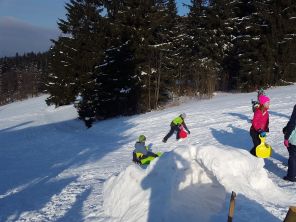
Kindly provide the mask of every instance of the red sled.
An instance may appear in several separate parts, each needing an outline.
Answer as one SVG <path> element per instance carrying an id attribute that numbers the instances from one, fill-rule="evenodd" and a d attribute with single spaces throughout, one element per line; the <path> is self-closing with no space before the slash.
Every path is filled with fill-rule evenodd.
<path id="1" fill-rule="evenodd" d="M 187 133 L 184 128 L 183 126 L 180 126 L 179 136 L 180 140 L 182 137 L 182 139 L 187 137 Z"/>

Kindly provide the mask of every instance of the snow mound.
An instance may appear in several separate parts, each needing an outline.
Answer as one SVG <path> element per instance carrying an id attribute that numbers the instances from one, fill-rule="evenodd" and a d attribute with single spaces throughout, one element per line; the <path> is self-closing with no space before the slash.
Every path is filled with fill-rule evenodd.
<path id="1" fill-rule="evenodd" d="M 176 149 L 170 152 L 166 153 L 160 158 L 152 162 L 146 170 L 136 165 L 132 165 L 127 168 L 117 176 L 112 177 L 104 184 L 104 207 L 105 213 L 110 219 L 110 221 L 127 221 L 132 222 L 149 221 L 147 222 L 168 221 L 174 222 L 181 221 L 198 221 L 216 221 L 219 216 L 223 218 L 227 217 L 227 213 L 229 200 L 229 195 L 232 190 L 245 197 L 242 201 L 248 201 L 249 206 L 258 201 L 273 204 L 289 205 L 290 195 L 280 188 L 275 185 L 269 178 L 264 166 L 264 160 L 253 157 L 247 151 L 243 150 L 223 149 L 212 146 L 199 147 L 189 146 Z M 250 201 L 251 198 L 255 202 Z M 247 208 L 254 208 L 250 206 Z"/>
<path id="2" fill-rule="evenodd" d="M 292 204 L 286 200 L 291 200 L 291 195 L 282 189 L 279 188 L 268 176 L 267 170 L 264 167 L 264 160 L 250 155 L 248 151 L 239 149 L 223 149 L 211 146 L 198 149 L 191 147 L 190 151 L 196 160 L 206 167 L 206 169 L 213 173 L 216 178 L 225 188 L 227 192 L 235 191 L 237 193 L 242 194 L 248 198 L 263 202 L 277 203 L 283 205 L 287 205 Z"/>

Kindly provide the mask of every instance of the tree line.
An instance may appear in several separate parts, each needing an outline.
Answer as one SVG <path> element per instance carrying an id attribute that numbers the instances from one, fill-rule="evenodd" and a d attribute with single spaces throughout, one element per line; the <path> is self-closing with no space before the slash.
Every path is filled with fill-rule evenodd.
<path id="1" fill-rule="evenodd" d="M 47 78 L 47 66 L 48 57 L 46 53 L 26 53 L 23 55 L 17 55 L 13 57 L 6 57 L 0 58 L 0 105 L 4 105 L 12 102 L 29 98 L 37 96 L 45 90 L 44 85 Z"/>
<path id="2" fill-rule="evenodd" d="M 75 103 L 80 117 L 89 128 L 94 121 L 121 115 L 129 115 L 149 111 L 158 108 L 174 98 L 181 96 L 211 97 L 214 91 L 252 91 L 259 87 L 287 84 L 296 80 L 296 58 L 294 54 L 296 47 L 296 6 L 293 0 L 190 0 L 188 16 L 178 16 L 175 0 L 71 0 L 66 5 L 66 19 L 59 19 L 58 26 L 62 34 L 56 39 L 48 53 L 48 72 L 44 87 L 46 92 L 50 94 L 46 102 L 58 106 Z"/>

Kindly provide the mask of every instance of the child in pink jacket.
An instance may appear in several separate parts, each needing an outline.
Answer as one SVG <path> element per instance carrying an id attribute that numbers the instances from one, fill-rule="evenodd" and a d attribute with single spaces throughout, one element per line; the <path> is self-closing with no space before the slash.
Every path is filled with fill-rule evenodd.
<path id="1" fill-rule="evenodd" d="M 252 155 L 256 156 L 256 148 L 261 142 L 259 136 L 264 137 L 266 136 L 266 132 L 269 132 L 269 115 L 268 111 L 270 103 L 270 99 L 266 96 L 264 95 L 260 95 L 258 99 L 259 101 L 259 107 L 256 108 L 252 122 L 252 125 L 250 129 L 250 135 L 252 139 L 254 145 L 250 152 Z"/>

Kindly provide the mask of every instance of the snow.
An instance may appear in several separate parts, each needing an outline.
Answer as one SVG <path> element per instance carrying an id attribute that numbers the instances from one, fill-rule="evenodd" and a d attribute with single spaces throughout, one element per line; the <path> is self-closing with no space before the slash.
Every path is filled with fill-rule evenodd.
<path id="1" fill-rule="evenodd" d="M 122 88 L 120 91 L 120 93 L 122 93 L 126 94 L 130 92 L 131 90 L 131 88 Z"/>
<path id="2" fill-rule="evenodd" d="M 279 222 L 283 220 L 290 205 L 296 205 L 296 184 L 281 179 L 286 175 L 288 153 L 282 144 L 283 140 L 282 129 L 290 117 L 296 98 L 296 85 L 270 89 L 265 92 L 271 98 L 270 121 L 270 132 L 266 140 L 273 148 L 273 154 L 271 158 L 263 160 L 252 156 L 248 152 L 252 145 L 249 133 L 250 121 L 252 117 L 251 100 L 256 98 L 256 93 L 218 93 L 210 100 L 190 100 L 178 106 L 131 117 L 120 117 L 96 123 L 92 128 L 86 129 L 81 121 L 77 119 L 77 113 L 73 106 L 54 107 L 45 105 L 46 95 L 0 107 L 0 221 L 97 221 L 101 222 L 124 221 L 147 221 L 151 222 L 166 221 L 190 221 L 215 222 L 226 221 L 230 197 L 232 190 L 237 193 L 234 221 L 240 222 L 255 221 Z M 145 134 L 149 143 L 153 143 L 152 150 L 164 152 L 163 156 L 152 162 L 146 169 L 131 163 L 131 153 L 135 142 L 139 134 Z M 160 141 L 168 131 L 170 122 L 175 116 L 183 112 L 187 113 L 186 121 L 191 133 L 186 140 L 177 143 L 173 137 L 165 144 Z"/>

